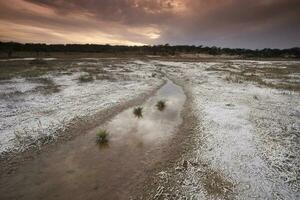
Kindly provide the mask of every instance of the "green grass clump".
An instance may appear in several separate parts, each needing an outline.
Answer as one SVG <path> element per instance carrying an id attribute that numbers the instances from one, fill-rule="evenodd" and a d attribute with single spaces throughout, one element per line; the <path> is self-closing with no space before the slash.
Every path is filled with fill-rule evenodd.
<path id="1" fill-rule="evenodd" d="M 138 118 L 142 118 L 143 116 L 143 108 L 141 107 L 136 107 L 135 109 L 134 107 L 133 114 Z"/>
<path id="2" fill-rule="evenodd" d="M 165 101 L 161 100 L 157 102 L 156 106 L 159 111 L 163 111 L 165 109 L 166 105 Z"/>
<path id="3" fill-rule="evenodd" d="M 109 132 L 105 130 L 99 130 L 96 134 L 96 141 L 99 145 L 100 144 L 108 142 L 108 140 Z"/>

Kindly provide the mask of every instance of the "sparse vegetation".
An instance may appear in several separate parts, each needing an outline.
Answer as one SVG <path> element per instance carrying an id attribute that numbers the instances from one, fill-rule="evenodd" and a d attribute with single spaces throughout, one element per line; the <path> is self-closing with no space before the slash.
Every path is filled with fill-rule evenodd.
<path id="1" fill-rule="evenodd" d="M 55 136 L 53 135 L 48 135 L 44 132 L 43 131 L 41 127 L 41 122 L 39 122 L 39 129 L 35 130 L 31 130 L 30 131 L 26 129 L 18 130 L 14 131 L 16 145 L 17 143 L 17 149 L 14 150 L 21 152 L 27 150 L 25 149 L 34 148 L 40 148 L 42 145 L 50 143 L 54 141 L 55 140 Z M 37 132 L 39 136 L 35 137 L 31 135 L 31 131 L 33 131 Z"/>
<path id="2" fill-rule="evenodd" d="M 36 67 L 32 65 L 29 65 L 27 60 L 27 62 L 20 63 L 22 62 L 5 62 L 1 63 L 0 70 L 0 80 L 8 80 L 12 78 L 19 77 L 27 78 L 38 77 L 42 76 L 46 74 L 51 70 L 46 67 Z"/>
<path id="3" fill-rule="evenodd" d="M 227 72 L 227 74 L 224 78 L 227 82 L 234 83 L 240 83 L 238 84 L 250 82 L 253 83 L 271 88 L 287 90 L 292 91 L 300 91 L 300 85 L 295 82 L 293 78 L 288 76 L 289 74 L 298 73 L 296 67 L 294 66 L 285 66 L 285 68 L 275 68 L 277 67 L 271 68 L 272 69 L 266 67 L 257 69 L 255 68 L 244 68 L 242 71 L 238 72 L 234 72 L 229 70 L 230 68 L 226 70 L 224 69 L 212 68 L 208 71 L 222 71 Z"/>
<path id="4" fill-rule="evenodd" d="M 203 186 L 206 192 L 210 195 L 217 198 L 227 199 L 231 199 L 233 192 L 233 183 L 232 183 L 228 180 L 222 176 L 222 175 L 215 171 L 209 170 L 207 174 L 203 177 Z"/>
<path id="5" fill-rule="evenodd" d="M 99 130 L 96 134 L 96 141 L 98 144 L 102 144 L 108 142 L 108 140 L 109 132 L 106 130 Z"/>
<path id="6" fill-rule="evenodd" d="M 96 79 L 99 80 L 106 80 L 115 81 L 116 80 L 113 76 L 113 75 L 102 74 L 98 74 L 97 76 L 96 74 Z"/>
<path id="7" fill-rule="evenodd" d="M 165 109 L 166 105 L 165 101 L 161 100 L 157 102 L 156 106 L 159 111 L 163 111 Z"/>
<path id="8" fill-rule="evenodd" d="M 37 92 L 39 92 L 44 95 L 51 95 L 51 94 L 60 92 L 60 86 L 58 85 L 49 77 L 50 78 L 33 78 L 27 80 L 34 82 L 42 83 L 44 85 L 36 87 L 35 90 Z"/>
<path id="9" fill-rule="evenodd" d="M 94 81 L 94 78 L 90 75 L 82 75 L 78 78 L 79 82 L 83 83 L 90 82 Z"/>
<path id="10" fill-rule="evenodd" d="M 136 107 L 135 109 L 134 107 L 133 114 L 138 118 L 142 118 L 143 116 L 143 108 L 141 107 Z"/>

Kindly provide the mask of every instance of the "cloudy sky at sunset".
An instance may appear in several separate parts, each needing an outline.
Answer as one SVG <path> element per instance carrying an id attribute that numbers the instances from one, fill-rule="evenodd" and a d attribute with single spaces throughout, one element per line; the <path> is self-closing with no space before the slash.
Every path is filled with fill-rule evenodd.
<path id="1" fill-rule="evenodd" d="M 151 44 L 182 44 L 229 47 L 256 48 L 270 47 L 275 48 L 284 48 L 300 46 L 300 0 L 0 0 L 0 41 L 56 43 L 83 43 L 136 45 Z"/>

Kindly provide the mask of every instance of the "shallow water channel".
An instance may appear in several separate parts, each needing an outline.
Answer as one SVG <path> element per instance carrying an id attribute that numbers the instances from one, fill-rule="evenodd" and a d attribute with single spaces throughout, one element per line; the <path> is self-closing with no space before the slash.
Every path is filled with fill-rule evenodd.
<path id="1" fill-rule="evenodd" d="M 133 114 L 133 108 L 128 109 L 116 115 L 113 119 L 86 133 L 84 133 L 73 140 L 59 146 L 55 150 L 42 153 L 32 160 L 25 162 L 14 174 L 1 175 L 0 186 L 0 199 L 128 199 L 131 192 L 135 190 L 135 187 L 142 183 L 160 163 L 165 162 L 168 155 L 174 153 L 177 147 L 170 141 L 176 137 L 178 127 L 182 121 L 181 112 L 184 106 L 186 98 L 182 89 L 178 86 L 168 80 L 166 84 L 156 92 L 157 93 L 142 105 L 142 116 L 137 116 Z M 107 144 L 96 144 L 96 132 L 101 129 L 105 129 L 110 133 Z M 156 105 L 159 100 L 165 101 L 165 107 L 159 109 Z"/>

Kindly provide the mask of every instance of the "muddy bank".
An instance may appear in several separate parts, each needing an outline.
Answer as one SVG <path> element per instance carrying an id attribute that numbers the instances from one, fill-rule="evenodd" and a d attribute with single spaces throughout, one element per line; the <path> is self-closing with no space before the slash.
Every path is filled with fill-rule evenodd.
<path id="1" fill-rule="evenodd" d="M 160 90 L 156 94 L 157 98 L 148 100 L 145 105 L 145 114 L 142 119 L 133 124 L 132 130 L 135 134 L 130 131 L 128 133 L 118 134 L 119 129 L 114 129 L 115 125 L 123 129 L 125 125 L 116 123 L 121 117 L 131 118 L 132 110 L 125 110 L 106 125 L 113 135 L 107 146 L 98 146 L 95 142 L 95 132 L 99 127 L 99 123 L 104 121 L 103 114 L 100 122 L 94 119 L 87 128 L 77 125 L 77 134 L 84 133 L 71 140 L 43 148 L 39 154 L 35 153 L 34 158 L 24 162 L 14 171 L 7 171 L 1 175 L 1 199 L 9 199 L 13 198 L 26 199 L 93 199 L 97 198 L 106 199 L 128 199 L 132 196 L 136 196 L 136 192 L 140 192 L 139 185 L 144 184 L 148 177 L 152 176 L 156 169 L 161 167 L 170 162 L 179 155 L 183 135 L 181 131 L 176 131 L 177 124 L 181 124 L 182 120 L 181 106 L 183 106 L 182 100 L 172 97 L 174 96 L 172 87 L 167 84 Z M 165 111 L 158 111 L 155 107 L 156 100 L 165 97 L 167 107 Z M 146 98 L 143 98 L 127 103 L 128 107 L 137 104 Z M 126 104 L 119 108 L 115 108 L 114 113 L 125 109 Z M 165 96 L 159 96 L 161 92 Z M 8 162 L 5 164 L 9 165 L 12 164 Z M 107 119 L 113 117 L 106 116 Z M 140 120 L 132 118 L 131 120 Z M 178 109 L 175 105 L 179 105 Z M 91 125 L 95 125 L 93 129 Z M 145 131 L 147 128 L 149 132 Z"/>

